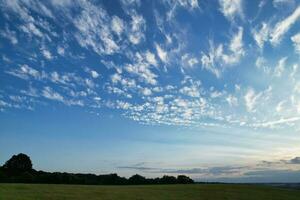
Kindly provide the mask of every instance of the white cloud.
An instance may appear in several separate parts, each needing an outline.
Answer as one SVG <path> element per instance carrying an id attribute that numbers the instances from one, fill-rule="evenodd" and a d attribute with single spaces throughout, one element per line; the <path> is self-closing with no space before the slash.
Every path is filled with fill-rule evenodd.
<path id="1" fill-rule="evenodd" d="M 147 51 L 145 55 L 146 57 L 147 62 L 148 62 L 153 65 L 156 66 L 157 64 L 157 62 L 154 54 L 148 51 Z"/>
<path id="2" fill-rule="evenodd" d="M 97 96 L 98 97 L 94 97 L 95 102 L 96 101 L 100 101 L 101 99 L 101 98 Z"/>
<path id="3" fill-rule="evenodd" d="M 34 35 L 42 38 L 43 36 L 43 34 L 36 25 L 30 22 L 30 23 L 20 26 L 20 29 L 24 32 L 31 36 L 32 34 Z"/>
<path id="4" fill-rule="evenodd" d="M 87 48 L 92 48 L 96 53 L 100 55 L 105 54 L 109 55 L 113 54 L 118 51 L 120 47 L 118 45 L 113 38 L 113 36 L 110 24 L 110 18 L 106 11 L 102 7 L 93 5 L 93 4 L 87 1 L 83 1 L 85 2 L 81 2 L 81 15 L 75 18 L 74 22 L 73 22 L 78 31 L 75 35 L 75 37 L 81 46 Z"/>
<path id="5" fill-rule="evenodd" d="M 3 31 L 0 31 L 0 35 L 5 38 L 7 39 L 14 45 L 18 43 L 18 40 L 16 36 L 16 32 L 14 31 L 9 30 L 7 26 Z"/>
<path id="6" fill-rule="evenodd" d="M 293 43 L 296 53 L 300 54 L 300 33 L 297 34 L 291 37 L 291 40 Z"/>
<path id="7" fill-rule="evenodd" d="M 118 73 L 114 74 L 111 76 L 112 83 L 113 82 L 114 83 L 118 83 L 118 81 L 120 81 L 122 79 L 120 74 L 116 74 Z"/>
<path id="8" fill-rule="evenodd" d="M 300 120 L 300 117 L 293 117 L 289 118 L 282 118 L 278 120 L 265 122 L 259 123 L 254 124 L 255 127 L 261 127 L 274 128 L 274 126 L 284 124 L 289 124 Z"/>
<path id="9" fill-rule="evenodd" d="M 125 27 L 123 26 L 125 26 L 123 20 L 116 16 L 115 15 L 112 19 L 111 23 L 112 29 L 117 35 L 121 35 L 123 32 Z"/>
<path id="10" fill-rule="evenodd" d="M 132 105 L 130 103 L 122 101 L 117 101 L 117 105 L 116 105 L 118 109 L 128 110 Z"/>
<path id="11" fill-rule="evenodd" d="M 139 0 L 121 0 L 120 2 L 121 2 L 123 6 L 123 10 L 124 8 L 125 12 L 129 12 L 127 11 L 131 9 L 129 8 L 135 7 L 139 7 L 141 5 L 141 1 Z"/>
<path id="12" fill-rule="evenodd" d="M 43 49 L 42 52 L 43 55 L 46 59 L 51 60 L 53 57 L 50 51 L 45 49 Z"/>
<path id="13" fill-rule="evenodd" d="M 249 88 L 244 96 L 244 99 L 247 111 L 250 112 L 255 113 L 258 109 L 259 106 L 260 108 L 265 106 L 268 105 L 268 102 L 272 96 L 272 91 L 273 89 L 270 85 L 267 89 L 259 92 L 256 92 L 253 88 Z"/>
<path id="14" fill-rule="evenodd" d="M 36 79 L 38 79 L 42 78 L 42 74 L 38 71 L 36 69 L 32 68 L 25 64 L 26 65 L 21 65 L 19 69 L 12 70 L 7 72 L 9 74 L 17 77 L 23 79 L 27 80 L 31 78 L 29 77 L 32 77 Z"/>
<path id="15" fill-rule="evenodd" d="M 252 30 L 252 32 L 254 39 L 259 47 L 262 49 L 264 47 L 264 43 L 269 39 L 270 28 L 267 24 L 263 22 L 261 26 L 260 30 Z"/>
<path id="16" fill-rule="evenodd" d="M 180 5 L 189 9 L 195 9 L 199 7 L 199 5 L 198 0 L 180 0 L 178 1 Z"/>
<path id="17" fill-rule="evenodd" d="M 296 104 L 296 107 L 297 111 L 300 115 L 300 101 L 297 106 Z"/>
<path id="18" fill-rule="evenodd" d="M 225 17 L 231 21 L 233 21 L 237 15 L 238 16 L 243 17 L 242 0 L 219 0 L 220 7 L 220 11 L 222 12 Z"/>
<path id="19" fill-rule="evenodd" d="M 220 97 L 224 94 L 223 93 L 218 91 L 214 91 L 210 94 L 211 98 L 215 98 Z"/>
<path id="20" fill-rule="evenodd" d="M 268 67 L 267 62 L 265 58 L 263 57 L 259 57 L 256 59 L 255 66 L 259 69 L 261 69 L 264 73 L 269 74 L 271 70 L 269 66 Z"/>
<path id="21" fill-rule="evenodd" d="M 107 89 L 108 92 L 111 93 L 112 93 L 125 96 L 127 98 L 132 98 L 132 95 L 128 93 L 127 93 L 123 90 L 119 88 L 111 86 L 108 86 Z"/>
<path id="22" fill-rule="evenodd" d="M 185 86 L 179 90 L 181 93 L 187 95 L 191 97 L 200 97 L 200 92 L 199 88 L 198 88 L 194 85 L 193 85 L 189 87 Z"/>
<path id="23" fill-rule="evenodd" d="M 295 79 L 295 75 L 297 74 L 299 67 L 299 65 L 298 64 L 294 64 L 292 67 L 292 72 L 290 73 L 290 77 L 294 79 Z"/>
<path id="24" fill-rule="evenodd" d="M 58 47 L 57 49 L 57 53 L 62 56 L 64 56 L 65 53 L 65 49 L 62 47 Z"/>
<path id="25" fill-rule="evenodd" d="M 200 7 L 198 1 L 199 0 L 165 0 L 167 1 L 162 1 L 167 4 L 166 5 L 168 8 L 168 12 L 166 13 L 167 17 L 167 20 L 171 21 L 175 16 L 178 9 L 178 8 L 182 8 L 186 9 L 191 12 L 199 8 Z"/>
<path id="26" fill-rule="evenodd" d="M 207 56 L 206 54 L 202 53 L 201 59 L 202 67 L 207 70 L 211 72 L 218 78 L 221 76 L 221 72 L 218 68 L 217 70 L 217 63 L 215 61 L 215 57 L 217 57 L 215 49 L 211 48 L 211 49 Z M 218 49 L 217 50 L 218 52 Z"/>
<path id="27" fill-rule="evenodd" d="M 95 87 L 95 86 L 94 82 L 90 79 L 86 78 L 85 80 L 84 78 L 84 82 L 87 87 L 91 88 Z"/>
<path id="28" fill-rule="evenodd" d="M 132 64 L 128 64 L 125 66 L 125 70 L 128 72 L 138 76 L 139 77 L 144 81 L 147 83 L 154 85 L 158 84 L 157 83 L 157 79 L 156 81 L 157 75 L 152 72 L 149 68 L 149 67 L 148 63 L 139 62 L 137 63 Z"/>
<path id="29" fill-rule="evenodd" d="M 20 69 L 21 69 L 22 73 L 27 74 L 35 78 L 39 78 L 40 77 L 40 73 L 36 70 L 32 68 L 27 65 L 22 65 Z"/>
<path id="30" fill-rule="evenodd" d="M 284 101 L 281 101 L 277 104 L 275 109 L 277 113 L 278 112 L 279 113 L 283 111 L 284 107 L 285 102 L 286 103 L 285 99 Z"/>
<path id="31" fill-rule="evenodd" d="M 282 39 L 282 38 L 286 32 L 288 32 L 291 27 L 300 17 L 300 6 L 298 6 L 293 13 L 283 20 L 279 22 L 275 25 L 275 27 L 272 31 L 271 36 L 270 34 L 271 39 L 270 40 L 273 45 L 275 45 L 279 44 Z"/>
<path id="32" fill-rule="evenodd" d="M 144 32 L 146 28 L 146 22 L 143 16 L 139 15 L 134 12 L 135 13 L 131 14 L 132 21 L 131 22 L 131 29 L 129 35 L 129 39 L 131 43 L 135 45 L 140 43 L 141 41 L 144 37 Z"/>
<path id="33" fill-rule="evenodd" d="M 192 67 L 199 62 L 198 61 L 196 58 L 192 58 L 188 60 L 188 64 Z"/>
<path id="34" fill-rule="evenodd" d="M 297 81 L 294 85 L 293 91 L 296 93 L 300 94 L 300 81 Z"/>
<path id="35" fill-rule="evenodd" d="M 47 83 L 51 82 L 56 84 L 60 84 L 65 86 L 73 88 L 77 86 L 89 87 L 91 88 L 97 86 L 92 80 L 82 78 L 74 73 L 63 72 L 59 73 L 55 71 L 50 72 L 46 72 L 43 70 L 38 70 L 28 66 L 29 65 L 21 65 L 19 69 L 16 69 L 8 71 L 6 73 L 25 80 L 29 80 L 31 79 L 37 81 L 42 81 L 43 83 Z"/>
<path id="36" fill-rule="evenodd" d="M 274 76 L 279 77 L 281 77 L 285 69 L 285 68 L 287 57 L 284 57 L 280 59 L 277 65 L 274 70 Z"/>
<path id="37" fill-rule="evenodd" d="M 282 7 L 287 5 L 293 7 L 291 6 L 295 6 L 295 0 L 273 0 L 273 6 L 276 8 L 282 8 Z"/>
<path id="38" fill-rule="evenodd" d="M 229 50 L 233 53 L 230 55 L 223 54 L 223 59 L 226 64 L 234 64 L 240 61 L 241 58 L 244 54 L 245 53 L 243 47 L 243 40 L 242 42 L 243 34 L 243 28 L 241 27 L 239 27 L 239 29 L 237 33 L 232 37 L 229 47 Z"/>
<path id="39" fill-rule="evenodd" d="M 143 95 L 148 96 L 152 94 L 152 91 L 148 88 L 142 88 L 142 90 L 141 90 Z"/>
<path id="40" fill-rule="evenodd" d="M 13 27 L 15 32 L 2 30 L 1 35 L 13 44 L 24 45 L 23 37 L 27 37 L 28 41 L 38 42 L 37 46 L 44 46 L 40 52 L 26 52 L 32 63 L 38 62 L 35 68 L 24 65 L 19 65 L 14 57 L 7 53 L 1 57 L 11 59 L 5 63 L 6 73 L 25 79 L 24 83 L 33 85 L 37 87 L 36 94 L 31 96 L 23 90 L 22 94 L 42 102 L 47 98 L 62 102 L 68 105 L 84 105 L 90 108 L 97 109 L 101 106 L 105 106 L 109 99 L 114 107 L 126 110 L 123 114 L 128 117 L 143 123 L 189 125 L 209 124 L 204 121 L 214 121 L 219 125 L 224 125 L 223 122 L 227 122 L 246 125 L 267 119 L 275 122 L 283 116 L 288 118 L 293 109 L 300 112 L 299 89 L 297 65 L 292 69 L 285 67 L 285 59 L 281 59 L 276 67 L 272 68 L 264 57 L 263 51 L 258 52 L 260 56 L 256 58 L 256 53 L 252 45 L 263 49 L 272 32 L 271 25 L 279 16 L 272 17 L 267 21 L 260 23 L 251 32 L 256 44 L 246 44 L 243 40 L 250 28 L 244 23 L 245 28 L 239 27 L 237 21 L 229 27 L 229 33 L 234 32 L 227 42 L 222 40 L 228 36 L 228 32 L 216 34 L 216 41 L 222 42 L 215 45 L 210 40 L 209 49 L 198 58 L 201 46 L 192 44 L 180 39 L 185 38 L 189 39 L 190 34 L 195 34 L 193 27 L 189 31 L 176 29 L 177 21 L 166 21 L 165 12 L 161 16 L 161 23 L 158 31 L 153 26 L 145 28 L 150 16 L 138 13 L 137 4 L 132 2 L 123 19 L 106 12 L 98 3 L 86 1 L 79 1 L 75 3 L 79 12 L 74 13 L 68 8 L 63 8 L 68 13 L 60 15 L 59 22 L 66 22 L 75 26 L 75 32 L 66 30 L 60 39 L 57 28 L 57 38 L 51 43 L 45 38 L 54 36 L 46 33 L 52 29 L 56 30 L 56 25 L 49 21 L 50 29 L 43 27 L 40 23 L 48 23 L 47 19 L 37 14 L 30 16 L 31 11 L 28 7 L 24 6 L 17 17 L 21 19 L 20 15 L 29 18 Z M 217 78 L 228 68 L 239 63 L 245 54 L 248 47 L 247 60 L 243 65 L 251 65 L 256 59 L 255 66 L 266 73 L 287 79 L 285 85 L 277 85 L 279 80 L 268 79 L 271 83 L 262 80 L 259 84 L 271 84 L 276 91 L 277 96 L 269 102 L 265 100 L 266 92 L 252 89 L 244 91 L 244 82 L 241 78 L 234 79 L 226 77 L 213 81 L 203 78 L 203 85 L 192 84 L 188 79 L 184 82 L 180 81 L 189 75 L 198 80 L 212 72 Z M 79 62 L 90 62 L 91 51 L 100 54 L 96 58 L 107 67 L 103 75 L 92 69 L 86 70 L 82 75 L 82 69 L 64 67 L 51 71 L 52 67 L 47 67 L 50 63 L 38 60 L 40 56 L 50 59 L 56 58 L 57 54 L 63 56 L 67 54 L 71 64 L 85 66 Z M 242 1 L 219 1 L 225 4 L 222 11 L 227 19 L 233 20 L 243 16 L 242 9 Z M 179 11 L 186 9 L 191 10 L 199 7 L 198 1 L 192 0 L 183 0 L 175 1 L 171 0 L 167 2 L 175 2 L 177 7 L 182 6 Z M 253 68 L 249 68 L 247 86 L 255 88 L 257 84 L 252 85 L 256 79 L 268 77 Z M 300 35 L 294 33 L 289 36 L 294 45 L 297 55 L 300 51 Z M 159 62 L 166 63 L 170 61 L 175 66 L 167 70 L 157 67 Z M 75 40 L 83 47 L 72 51 L 70 42 Z M 289 100 L 285 103 L 279 102 L 281 94 L 292 99 L 290 92 L 294 95 L 293 100 Z M 231 70 L 233 74 L 245 75 L 243 69 Z M 202 68 L 210 72 L 198 72 L 198 63 L 202 63 Z M 20 31 L 27 31 L 32 38 Z M 197 15 L 202 13 L 196 11 L 191 14 Z M 157 34 L 153 37 L 148 34 L 153 32 Z M 0 99 L 7 94 L 1 92 Z M 98 93 L 103 93 L 104 97 L 100 98 Z M 225 19 L 220 12 L 218 16 Z M 100 82 L 95 78 L 102 77 Z M 119 99 L 130 100 L 130 103 Z M 234 89 L 235 83 L 239 85 Z M 274 57 L 268 54 L 268 58 Z M 184 68 L 184 66 L 196 68 Z"/>
<path id="41" fill-rule="evenodd" d="M 90 71 L 92 77 L 94 78 L 98 78 L 99 76 L 98 72 L 97 72 L 93 70 Z"/>
<path id="42" fill-rule="evenodd" d="M 28 12 L 29 15 L 30 11 L 33 11 L 45 17 L 51 18 L 53 19 L 55 18 L 51 10 L 50 11 L 48 4 L 47 6 L 40 1 L 25 0 L 20 0 L 15 2 L 18 2 L 22 8 Z M 13 1 L 15 0 L 7 0 L 9 1 Z M 39 21 L 38 18 L 37 21 Z M 28 9 L 29 8 L 31 9 Z"/>
<path id="43" fill-rule="evenodd" d="M 231 95 L 228 95 L 228 98 L 227 96 L 226 100 L 230 106 L 237 106 L 238 104 L 238 100 L 235 96 Z"/>
<path id="44" fill-rule="evenodd" d="M 56 6 L 60 6 L 64 7 L 72 5 L 72 0 L 51 0 L 51 3 Z"/>
<path id="45" fill-rule="evenodd" d="M 54 91 L 49 87 L 47 86 L 46 88 L 45 86 L 42 92 L 42 96 L 48 99 L 54 100 L 62 102 L 64 102 L 64 100 L 63 96 L 58 93 Z"/>
<path id="46" fill-rule="evenodd" d="M 201 59 L 202 67 L 203 67 L 214 74 L 219 78 L 224 67 L 226 67 L 232 65 L 237 64 L 244 55 L 245 53 L 243 46 L 243 28 L 239 26 L 238 31 L 235 35 L 233 35 L 230 42 L 228 46 L 228 53 L 224 52 L 223 44 L 217 45 L 219 46 L 215 48 L 212 41 L 210 39 L 210 50 L 208 54 L 206 54 L 202 53 Z"/>
<path id="47" fill-rule="evenodd" d="M 250 87 L 244 97 L 244 98 L 246 105 L 247 111 L 250 112 L 255 112 L 256 110 L 256 108 L 255 107 L 258 102 L 259 99 L 262 95 L 262 93 L 257 93 L 251 88 Z"/>
<path id="48" fill-rule="evenodd" d="M 183 55 L 181 59 L 182 59 L 182 62 L 184 66 L 193 67 L 195 67 L 193 66 L 199 63 L 199 60 L 195 57 L 194 57 L 191 55 L 187 53 Z"/>
<path id="49" fill-rule="evenodd" d="M 113 84 L 116 84 L 120 83 L 122 87 L 123 90 L 127 91 L 131 89 L 136 89 L 137 85 L 135 81 L 135 80 L 127 78 L 122 77 L 120 74 L 114 74 L 111 76 L 111 80 Z M 128 97 L 129 98 L 133 97 L 132 96 L 131 94 L 125 94 L 124 91 L 119 91 L 121 90 L 117 89 L 110 87 L 109 89 L 114 93 L 116 93 L 124 95 Z"/>
<path id="50" fill-rule="evenodd" d="M 158 44 L 155 44 L 156 50 L 159 58 L 165 63 L 167 62 L 167 52 L 162 49 Z"/>
<path id="51" fill-rule="evenodd" d="M 8 10 L 13 12 L 17 15 L 18 19 L 20 19 L 21 23 L 16 26 L 22 31 L 27 34 L 31 37 L 36 36 L 45 39 L 50 39 L 44 36 L 46 36 L 47 35 L 42 33 L 41 28 L 47 29 L 47 23 L 43 23 L 43 21 L 39 19 L 32 15 L 31 16 L 31 11 L 34 11 L 43 16 L 49 17 L 52 18 L 53 16 L 50 10 L 40 2 L 23 1 L 9 0 L 4 0 L 1 6 L 3 5 L 5 10 Z M 27 8 L 30 7 L 30 9 Z"/>

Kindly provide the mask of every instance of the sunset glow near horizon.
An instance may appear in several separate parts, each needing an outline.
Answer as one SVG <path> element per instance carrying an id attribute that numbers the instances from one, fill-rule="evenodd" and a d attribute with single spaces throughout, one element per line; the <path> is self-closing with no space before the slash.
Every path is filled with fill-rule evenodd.
<path id="1" fill-rule="evenodd" d="M 41 170 L 104 174 L 117 173 L 122 176 L 129 176 L 136 173 L 149 177 L 168 175 L 186 174 L 196 180 L 240 182 L 300 182 L 300 0 L 165 0 L 161 1 L 123 0 L 118 1 L 52 0 L 47 1 L 27 0 L 0 0 L 0 65 L 0 166 L 12 155 L 22 152 L 30 156 L 36 169 Z"/>

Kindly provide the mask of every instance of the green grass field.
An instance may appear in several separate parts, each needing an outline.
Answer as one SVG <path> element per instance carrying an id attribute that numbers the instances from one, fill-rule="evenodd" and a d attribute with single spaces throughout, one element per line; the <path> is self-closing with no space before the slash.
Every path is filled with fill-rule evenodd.
<path id="1" fill-rule="evenodd" d="M 282 189 L 265 186 L 243 185 L 224 185 L 220 184 L 214 185 L 164 185 L 142 186 L 94 186 L 72 185 L 48 185 L 16 184 L 0 184 L 0 199 L 3 200 L 176 200 L 246 200 L 250 200 L 254 199 L 261 200 L 300 200 L 300 191 L 298 190 Z"/>

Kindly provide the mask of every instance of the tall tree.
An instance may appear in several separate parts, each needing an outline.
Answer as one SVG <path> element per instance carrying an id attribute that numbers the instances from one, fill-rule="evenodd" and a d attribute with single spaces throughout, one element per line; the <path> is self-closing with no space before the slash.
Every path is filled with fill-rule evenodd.
<path id="1" fill-rule="evenodd" d="M 3 168 L 9 170 L 9 171 L 20 172 L 28 172 L 32 170 L 32 163 L 30 157 L 25 154 L 21 153 L 17 155 L 13 155 L 3 166 Z"/>

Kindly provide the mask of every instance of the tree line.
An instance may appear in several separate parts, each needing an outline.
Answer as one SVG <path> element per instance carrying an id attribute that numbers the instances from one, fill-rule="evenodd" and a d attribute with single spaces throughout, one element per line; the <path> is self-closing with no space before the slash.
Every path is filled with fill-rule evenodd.
<path id="1" fill-rule="evenodd" d="M 111 174 L 99 175 L 92 174 L 52 172 L 38 171 L 32 168 L 32 163 L 30 157 L 25 154 L 21 153 L 17 155 L 13 155 L 4 165 L 0 167 L 0 182 L 13 183 L 36 183 L 59 184 L 76 184 L 99 185 L 129 185 L 152 184 L 191 184 L 195 182 L 187 176 L 183 175 L 178 175 L 177 177 L 164 175 L 163 177 L 159 178 L 146 178 L 138 174 L 134 175 L 129 178 L 121 177 L 115 173 Z"/>

